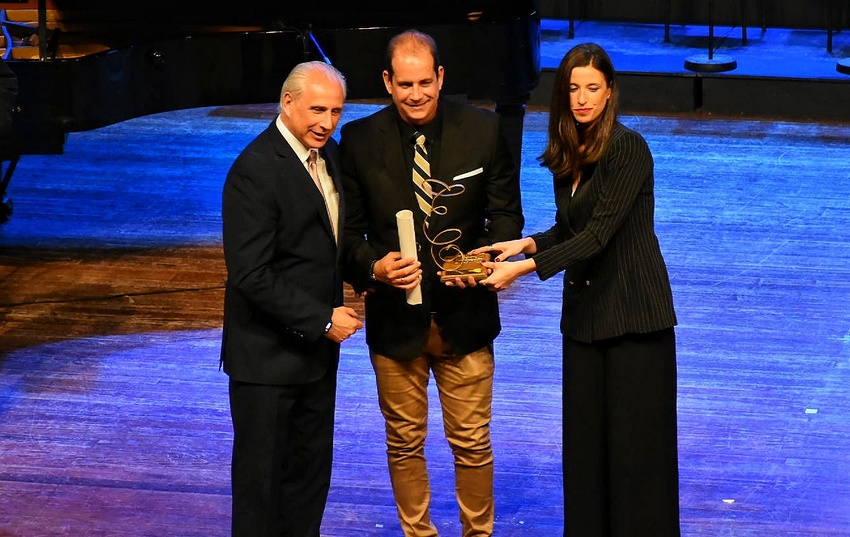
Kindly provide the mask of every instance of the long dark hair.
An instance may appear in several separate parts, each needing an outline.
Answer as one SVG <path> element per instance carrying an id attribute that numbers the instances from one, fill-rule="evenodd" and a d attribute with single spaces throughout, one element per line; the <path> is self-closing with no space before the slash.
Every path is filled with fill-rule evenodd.
<path id="1" fill-rule="evenodd" d="M 596 43 L 585 43 L 573 47 L 563 58 L 558 69 L 553 87 L 548 128 L 548 141 L 546 150 L 537 158 L 541 165 L 548 167 L 556 178 L 578 177 L 583 167 L 600 159 L 606 147 L 617 118 L 619 93 L 613 65 L 607 53 Z M 612 93 L 601 115 L 590 125 L 578 125 L 574 118 L 570 103 L 570 80 L 573 68 L 591 66 L 603 74 Z"/>

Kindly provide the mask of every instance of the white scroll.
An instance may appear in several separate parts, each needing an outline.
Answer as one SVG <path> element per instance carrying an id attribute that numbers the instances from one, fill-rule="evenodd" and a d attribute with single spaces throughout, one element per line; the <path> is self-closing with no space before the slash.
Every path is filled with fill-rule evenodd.
<path id="1" fill-rule="evenodd" d="M 412 257 L 418 260 L 415 235 L 414 220 L 412 211 L 404 209 L 397 212 L 396 216 L 400 246 L 400 252 L 403 258 Z M 418 305 L 422 303 L 421 286 L 420 282 L 413 289 L 407 290 L 407 303 L 413 305 Z"/>

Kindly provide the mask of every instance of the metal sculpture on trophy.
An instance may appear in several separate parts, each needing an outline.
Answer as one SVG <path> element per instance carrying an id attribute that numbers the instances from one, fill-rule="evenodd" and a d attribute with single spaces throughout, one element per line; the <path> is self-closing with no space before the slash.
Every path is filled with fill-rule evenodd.
<path id="1" fill-rule="evenodd" d="M 423 227 L 424 234 L 430 245 L 431 256 L 435 264 L 440 270 L 440 278 L 442 282 L 453 281 L 456 277 L 466 281 L 470 276 L 477 281 L 487 277 L 488 272 L 482 263 L 490 260 L 490 254 L 485 253 L 476 255 L 463 252 L 457 245 L 462 235 L 461 229 L 453 228 L 443 229 L 431 237 L 427 218 Z M 430 209 L 430 215 L 447 215 L 448 208 L 442 204 L 441 199 L 463 194 L 465 190 L 464 184 L 456 183 L 448 184 L 437 179 L 431 178 L 426 180 L 433 194 Z"/>

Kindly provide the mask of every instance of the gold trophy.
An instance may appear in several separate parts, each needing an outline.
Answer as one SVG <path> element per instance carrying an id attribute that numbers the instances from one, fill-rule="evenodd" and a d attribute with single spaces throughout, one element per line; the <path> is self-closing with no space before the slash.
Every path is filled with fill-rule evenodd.
<path id="1" fill-rule="evenodd" d="M 443 230 L 433 237 L 429 234 L 428 225 L 428 219 L 426 219 L 423 231 L 426 238 L 431 245 L 431 252 L 432 258 L 441 271 L 440 282 L 452 281 L 459 278 L 465 281 L 470 277 L 477 281 L 484 279 L 488 276 L 488 269 L 482 264 L 490 259 L 490 254 L 486 253 L 474 255 L 462 252 L 455 244 L 463 234 L 459 229 L 453 228 Z M 440 198 L 460 195 L 465 191 L 465 187 L 458 183 L 448 184 L 436 179 L 430 178 L 425 180 L 430 187 L 433 194 L 430 214 L 444 215 L 448 212 L 446 206 L 438 204 Z"/>
<path id="2" fill-rule="evenodd" d="M 458 277 L 466 281 L 470 276 L 477 281 L 484 279 L 488 276 L 488 270 L 483 266 L 483 262 L 490 260 L 490 254 L 486 253 L 474 255 L 460 253 L 445 261 L 442 266 L 441 277 L 441 282 L 451 281 Z"/>

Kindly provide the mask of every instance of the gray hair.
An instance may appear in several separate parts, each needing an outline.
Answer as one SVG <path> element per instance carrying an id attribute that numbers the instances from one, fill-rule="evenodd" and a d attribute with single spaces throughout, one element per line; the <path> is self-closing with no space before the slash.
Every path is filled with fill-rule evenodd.
<path id="1" fill-rule="evenodd" d="M 285 80 L 282 86 L 280 96 L 281 102 L 285 93 L 289 93 L 293 95 L 297 95 L 302 92 L 306 84 L 306 79 L 309 74 L 317 71 L 323 73 L 326 77 L 339 83 L 343 91 L 343 97 L 345 98 L 347 91 L 346 79 L 341 72 L 331 65 L 320 61 L 310 61 L 297 64 L 291 71 Z"/>

